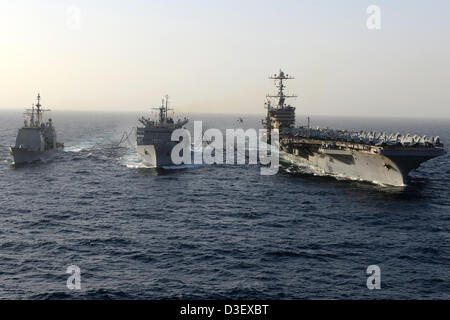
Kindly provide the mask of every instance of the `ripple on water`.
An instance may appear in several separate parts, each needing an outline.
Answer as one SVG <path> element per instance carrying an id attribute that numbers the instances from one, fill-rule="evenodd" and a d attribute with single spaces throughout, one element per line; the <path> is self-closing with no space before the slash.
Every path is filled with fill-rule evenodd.
<path id="1" fill-rule="evenodd" d="M 73 139 L 71 147 L 51 162 L 12 169 L 7 160 L 0 168 L 4 188 L 0 196 L 1 253 L 0 294 L 3 298 L 58 299 L 226 299 L 374 298 L 415 298 L 448 299 L 450 290 L 448 281 L 450 216 L 449 154 L 414 173 L 410 185 L 402 189 L 350 181 L 339 181 L 289 169 L 273 176 L 260 176 L 258 166 L 205 165 L 157 169 L 140 167 L 134 148 L 118 148 L 109 141 L 119 140 L 122 132 L 136 125 L 136 114 L 129 117 L 111 115 L 112 119 L 92 118 L 90 124 L 62 116 L 58 121 L 59 135 Z M 366 266 L 380 263 L 383 274 L 383 291 L 369 294 L 364 288 Z M 68 293 L 66 267 L 71 264 L 78 264 L 82 271 L 83 291 Z M 17 129 L 0 117 L 1 126 L 14 133 Z M 8 160 L 8 152 L 0 149 L 0 159 Z"/>

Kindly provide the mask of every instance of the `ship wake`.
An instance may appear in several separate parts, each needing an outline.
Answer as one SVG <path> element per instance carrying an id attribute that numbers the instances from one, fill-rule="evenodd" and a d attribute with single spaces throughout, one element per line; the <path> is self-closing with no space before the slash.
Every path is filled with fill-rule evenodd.
<path id="1" fill-rule="evenodd" d="M 337 174 L 330 173 L 323 170 L 319 168 L 303 162 L 290 159 L 283 157 L 283 151 L 280 155 L 280 166 L 285 172 L 293 174 L 298 174 L 314 176 L 323 177 L 328 177 L 333 178 L 338 181 L 355 181 L 364 183 L 368 183 L 384 187 L 393 187 L 390 185 L 388 185 L 375 180 L 368 181 L 357 177 L 348 176 Z M 398 186 L 401 187 L 406 187 L 404 186 Z"/>
<path id="2" fill-rule="evenodd" d="M 128 168 L 133 169 L 154 169 L 157 167 L 147 164 L 140 160 L 138 155 L 135 149 L 129 148 L 127 153 L 119 159 L 120 164 Z M 188 169 L 201 167 L 205 165 L 205 163 L 200 164 L 190 164 L 172 165 L 162 166 L 161 169 L 168 170 Z M 197 152 L 193 152 L 193 156 L 194 154 Z"/>

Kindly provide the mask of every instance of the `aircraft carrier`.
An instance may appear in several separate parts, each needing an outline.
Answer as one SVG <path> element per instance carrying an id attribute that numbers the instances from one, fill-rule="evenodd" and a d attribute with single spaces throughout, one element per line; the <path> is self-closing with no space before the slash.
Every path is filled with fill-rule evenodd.
<path id="1" fill-rule="evenodd" d="M 41 98 L 39 93 L 37 99 L 37 105 L 32 105 L 32 109 L 27 109 L 25 113 L 26 118 L 24 121 L 24 126 L 19 129 L 16 139 L 15 146 L 9 146 L 10 152 L 14 159 L 14 164 L 17 165 L 39 161 L 43 160 L 44 161 L 52 157 L 56 152 L 60 151 L 64 148 L 64 144 L 57 142 L 56 131 L 53 125 L 52 119 L 48 119 L 48 121 L 44 123 L 43 113 L 50 110 L 41 108 L 40 100 Z"/>
<path id="2" fill-rule="evenodd" d="M 144 127 L 137 127 L 136 133 L 137 137 L 137 150 L 140 160 L 146 165 L 153 167 L 159 167 L 172 165 L 171 154 L 172 148 L 178 143 L 175 141 L 171 141 L 171 136 L 173 131 L 182 127 L 189 121 L 185 117 L 183 120 L 179 119 L 175 122 L 168 114 L 169 110 L 173 111 L 173 109 L 168 107 L 168 97 L 166 94 L 165 101 L 163 98 L 161 107 L 153 109 L 152 113 L 156 119 L 140 117 L 139 121 Z"/>
<path id="3" fill-rule="evenodd" d="M 446 154 L 444 147 L 439 137 L 431 137 L 407 134 L 394 133 L 339 130 L 324 128 L 310 128 L 309 117 L 307 126 L 295 127 L 295 107 L 286 103 L 286 99 L 296 97 L 284 93 L 286 80 L 295 79 L 281 71 L 268 78 L 274 80 L 278 91 L 276 95 L 268 95 L 266 104 L 267 114 L 263 121 L 268 133 L 266 142 L 270 143 L 270 129 L 279 129 L 280 161 L 301 166 L 307 166 L 320 173 L 337 177 L 349 179 L 367 181 L 379 184 L 398 186 L 407 186 L 410 171 L 418 168 L 425 161 Z M 273 106 L 271 102 L 275 97 L 279 102 Z"/>

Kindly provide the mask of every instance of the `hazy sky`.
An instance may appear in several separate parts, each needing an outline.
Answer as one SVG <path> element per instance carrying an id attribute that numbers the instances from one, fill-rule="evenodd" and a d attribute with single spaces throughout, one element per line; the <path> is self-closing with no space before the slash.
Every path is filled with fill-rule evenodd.
<path id="1" fill-rule="evenodd" d="M 266 77 L 282 68 L 297 79 L 289 81 L 289 91 L 299 96 L 293 103 L 297 108 L 297 114 L 363 116 L 450 117 L 450 0 L 421 1 L 405 0 L 366 1 L 362 0 L 260 1 L 210 0 L 206 1 L 184 0 L 121 0 L 64 1 L 60 0 L 0 0 L 0 109 L 30 107 L 39 91 L 43 97 L 43 102 L 54 109 L 146 110 L 149 106 L 158 106 L 164 94 L 170 94 L 174 105 L 179 112 L 262 113 L 266 93 L 273 93 L 273 82 Z M 366 9 L 371 3 L 381 8 L 381 30 L 368 30 Z M 78 26 L 76 17 L 77 7 L 81 13 Z"/>

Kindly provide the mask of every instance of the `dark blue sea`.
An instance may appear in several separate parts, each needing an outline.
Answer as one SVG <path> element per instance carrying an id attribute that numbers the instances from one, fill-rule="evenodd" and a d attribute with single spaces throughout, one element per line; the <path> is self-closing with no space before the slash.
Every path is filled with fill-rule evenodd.
<path id="1" fill-rule="evenodd" d="M 433 159 L 411 174 L 410 184 L 403 189 L 310 174 L 288 168 L 272 176 L 261 176 L 258 165 L 197 165 L 151 169 L 139 165 L 134 147 L 117 144 L 123 133 L 138 125 L 139 113 L 52 112 L 52 116 L 59 136 L 67 148 L 51 161 L 14 168 L 7 146 L 14 144 L 17 129 L 23 124 L 22 111 L 2 111 L 0 117 L 0 299 L 343 299 L 450 299 L 450 154 Z M 312 117 L 312 125 L 351 129 L 371 129 L 439 135 L 444 143 L 450 144 L 450 119 L 368 119 Z M 205 128 L 260 127 L 262 115 L 210 115 L 190 114 L 190 120 L 203 120 Z M 381 290 L 369 290 L 366 285 L 368 265 L 379 265 L 381 272 Z M 81 290 L 68 290 L 66 268 L 75 264 L 81 269 Z M 241 116 L 244 123 L 236 122 Z"/>

